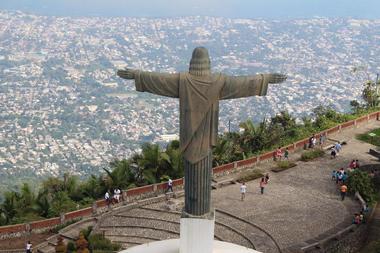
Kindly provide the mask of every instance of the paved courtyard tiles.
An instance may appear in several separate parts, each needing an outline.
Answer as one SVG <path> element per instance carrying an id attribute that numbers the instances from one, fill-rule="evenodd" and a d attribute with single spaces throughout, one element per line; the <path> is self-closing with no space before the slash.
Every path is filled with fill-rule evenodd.
<path id="1" fill-rule="evenodd" d="M 214 206 L 232 213 L 260 226 L 270 233 L 283 248 L 311 239 L 327 231 L 332 231 L 343 224 L 349 224 L 352 216 L 359 208 L 359 204 L 350 197 L 341 202 L 337 187 L 331 179 L 331 170 L 343 167 L 347 167 L 350 161 L 355 158 L 363 164 L 374 163 L 374 159 L 366 153 L 372 145 L 355 140 L 355 135 L 380 126 L 380 122 L 371 122 L 370 124 L 351 129 L 340 133 L 329 136 L 329 138 L 346 141 L 349 143 L 343 146 L 343 150 L 336 159 L 330 159 L 329 154 L 322 158 L 308 162 L 297 162 L 298 166 L 279 173 L 270 173 L 270 181 L 263 195 L 260 195 L 259 180 L 247 182 L 247 192 L 245 201 L 240 200 L 239 184 L 231 185 L 213 191 L 212 197 Z M 264 163 L 256 168 L 273 168 L 273 163 Z"/>

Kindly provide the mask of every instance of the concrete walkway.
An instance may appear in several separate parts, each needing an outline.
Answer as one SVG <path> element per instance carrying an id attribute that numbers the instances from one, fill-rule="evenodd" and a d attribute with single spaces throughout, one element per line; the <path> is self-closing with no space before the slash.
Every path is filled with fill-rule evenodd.
<path id="1" fill-rule="evenodd" d="M 346 168 L 352 159 L 358 159 L 362 165 L 376 162 L 367 152 L 373 146 L 355 139 L 356 134 L 363 133 L 380 126 L 379 122 L 373 121 L 368 124 L 360 125 L 360 128 L 353 128 L 340 133 L 329 136 L 329 138 L 347 141 L 349 145 L 344 145 L 342 151 L 336 159 L 330 159 L 329 153 L 323 158 L 308 162 L 297 162 L 298 166 L 279 173 L 270 173 L 270 181 L 263 195 L 260 194 L 259 179 L 247 183 L 248 190 L 245 201 L 240 200 L 239 184 L 228 186 L 212 191 L 213 206 L 230 212 L 260 226 L 270 233 L 283 248 L 312 239 L 322 233 L 332 229 L 339 224 L 345 222 L 349 225 L 354 212 L 359 210 L 359 204 L 349 197 L 344 201 L 340 200 L 339 193 L 335 184 L 331 179 L 332 170 L 342 167 Z M 266 171 L 274 166 L 274 162 L 268 162 L 255 167 Z M 300 154 L 290 154 L 294 157 Z"/>

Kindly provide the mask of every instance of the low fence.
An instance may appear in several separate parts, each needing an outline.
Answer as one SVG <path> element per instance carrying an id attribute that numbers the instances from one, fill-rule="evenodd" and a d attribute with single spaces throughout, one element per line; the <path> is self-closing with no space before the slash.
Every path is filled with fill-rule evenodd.
<path id="1" fill-rule="evenodd" d="M 47 230 L 71 220 L 86 217 L 104 212 L 106 209 L 106 202 L 103 200 L 98 200 L 90 207 L 63 214 L 59 217 L 28 223 L 0 227 L 0 239 L 5 238 L 17 237 L 29 232 Z M 273 159 L 275 151 L 271 151 L 261 155 L 247 159 L 238 161 L 213 168 L 214 175 L 221 175 L 228 174 L 237 170 L 252 166 L 263 161 L 268 161 Z M 135 188 L 123 191 L 123 198 L 129 202 L 142 199 L 149 197 L 156 196 L 166 191 L 167 183 L 161 183 L 159 184 L 149 185 Z M 379 120 L 380 116 L 380 111 L 378 111 L 344 123 L 316 134 L 317 137 L 324 133 L 327 136 L 345 129 L 357 126 L 359 124 L 367 122 L 371 120 Z M 308 143 L 308 139 L 302 139 L 283 148 L 283 152 L 287 147 L 291 152 L 302 148 Z M 173 186 L 178 189 L 183 188 L 184 182 L 183 178 L 179 179 L 173 180 Z"/>

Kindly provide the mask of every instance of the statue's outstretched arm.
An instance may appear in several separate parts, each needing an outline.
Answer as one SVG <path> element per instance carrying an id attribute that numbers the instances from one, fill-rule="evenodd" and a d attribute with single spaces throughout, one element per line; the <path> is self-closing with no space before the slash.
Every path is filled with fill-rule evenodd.
<path id="1" fill-rule="evenodd" d="M 287 76 L 283 74 L 275 73 L 272 73 L 268 74 L 263 74 L 265 75 L 267 80 L 268 80 L 268 83 L 280 83 L 284 82 L 287 78 Z"/>
<path id="2" fill-rule="evenodd" d="M 133 69 L 125 68 L 127 69 L 122 70 L 118 70 L 117 73 L 118 76 L 124 79 L 135 79 L 135 75 L 137 71 Z"/>
<path id="3" fill-rule="evenodd" d="M 252 76 L 226 76 L 224 86 L 221 91 L 220 99 L 229 99 L 245 97 L 254 96 L 265 96 L 267 92 L 268 84 L 271 83 L 280 83 L 286 81 L 286 75 L 274 73 L 272 74 L 259 74 Z"/>
<path id="4" fill-rule="evenodd" d="M 122 78 L 131 80 L 131 79 L 135 80 L 136 90 L 143 92 L 149 92 L 158 95 L 177 98 L 179 97 L 179 74 L 175 74 L 152 72 L 147 72 L 126 68 L 126 69 L 117 71 L 117 75 Z"/>

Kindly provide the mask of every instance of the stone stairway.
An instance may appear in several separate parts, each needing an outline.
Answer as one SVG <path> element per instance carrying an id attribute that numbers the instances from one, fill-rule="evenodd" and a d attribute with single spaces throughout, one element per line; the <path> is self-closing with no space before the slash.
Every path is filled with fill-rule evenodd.
<path id="1" fill-rule="evenodd" d="M 179 238 L 181 212 L 177 211 L 166 210 L 163 203 L 157 203 L 130 209 L 111 213 L 103 217 L 97 225 L 95 232 L 102 234 L 113 242 L 118 243 L 125 249 L 137 245 L 160 240 Z M 256 249 L 263 252 L 276 253 L 280 252 L 273 238 L 261 228 L 234 215 L 221 210 L 216 210 L 215 235 L 215 240 L 226 241 L 250 248 Z"/>
<path id="2" fill-rule="evenodd" d="M 80 231 L 84 229 L 86 229 L 91 226 L 95 226 L 97 222 L 97 218 L 93 217 L 85 219 L 84 219 L 74 224 L 68 226 L 59 231 L 59 234 L 53 236 L 47 239 L 44 243 L 40 244 L 35 247 L 38 253 L 54 253 L 55 251 L 55 247 L 57 244 L 57 240 L 58 236 L 62 236 L 64 239 L 64 243 L 66 244 L 70 241 L 75 241 L 79 236 Z"/>

